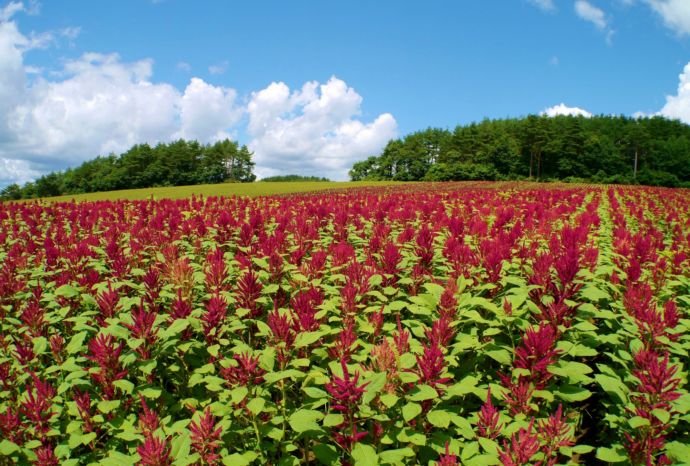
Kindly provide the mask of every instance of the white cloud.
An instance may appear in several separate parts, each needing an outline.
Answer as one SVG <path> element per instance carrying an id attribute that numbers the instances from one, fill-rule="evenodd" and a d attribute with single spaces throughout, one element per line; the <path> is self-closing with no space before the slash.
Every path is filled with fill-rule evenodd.
<path id="1" fill-rule="evenodd" d="M 152 82 L 152 60 L 122 62 L 117 54 L 86 53 L 77 59 L 65 62 L 62 68 L 48 80 L 41 74 L 41 70 L 24 64 L 24 54 L 32 48 L 51 42 L 22 35 L 14 21 L 2 21 L 0 25 L 0 111 L 0 184 L 33 178 L 38 173 L 66 167 L 101 154 L 124 151 L 135 143 L 164 141 L 179 137 L 197 138 L 204 143 L 226 136 L 242 115 L 242 109 L 235 104 L 235 91 L 206 83 L 194 77 L 183 93 L 168 83 Z M 70 30 L 64 34 L 73 37 L 77 32 Z M 7 6 L 2 13 L 9 17 Z"/>
<path id="2" fill-rule="evenodd" d="M 28 161 L 24 160 L 0 158 L 0 187 L 14 183 L 22 184 L 32 180 L 41 175 L 39 171 L 32 169 Z"/>
<path id="3" fill-rule="evenodd" d="M 293 92 L 283 83 L 274 83 L 248 97 L 248 106 L 242 105 L 234 89 L 210 84 L 199 78 L 192 78 L 183 91 L 167 83 L 153 81 L 153 62 L 147 59 L 124 63 L 117 54 L 87 53 L 78 58 L 64 62 L 60 69 L 47 73 L 24 62 L 24 54 L 33 48 L 54 45 L 56 37 L 76 37 L 79 29 L 58 31 L 27 36 L 21 33 L 12 17 L 21 8 L 8 6 L 1 10 L 6 20 L 0 21 L 0 115 L 0 186 L 13 182 L 23 182 L 49 171 L 75 165 L 100 154 L 119 153 L 138 143 L 168 141 L 178 138 L 196 139 L 204 143 L 235 136 L 246 112 L 250 148 L 255 151 L 258 175 L 294 172 L 343 179 L 353 162 L 377 153 L 397 134 L 397 124 L 392 115 L 385 113 L 369 121 L 360 119 L 362 97 L 344 82 L 334 77 L 324 84 L 309 82 Z"/>
<path id="4" fill-rule="evenodd" d="M 229 129 L 239 121 L 243 113 L 243 109 L 235 105 L 236 93 L 233 89 L 210 85 L 199 78 L 192 78 L 181 99 L 180 106 L 181 129 L 178 137 L 209 142 L 231 137 Z"/>
<path id="5" fill-rule="evenodd" d="M 536 6 L 545 11 L 552 11 L 556 8 L 554 3 L 553 0 L 528 0 L 529 2 L 530 3 Z"/>
<path id="6" fill-rule="evenodd" d="M 645 0 L 656 13 L 660 15 L 665 25 L 676 33 L 681 36 L 686 35 L 690 35 L 690 1 L 686 0 Z"/>
<path id="7" fill-rule="evenodd" d="M 587 118 L 591 117 L 593 113 L 591 113 L 586 110 L 576 107 L 569 107 L 562 103 L 548 108 L 540 113 L 547 116 L 552 117 L 560 115 L 577 116 L 583 116 Z"/>
<path id="8" fill-rule="evenodd" d="M 660 115 L 674 119 L 679 119 L 690 124 L 690 62 L 684 68 L 683 72 L 679 76 L 679 83 L 676 95 L 671 95 L 666 97 L 666 103 L 659 113 Z"/>
<path id="9" fill-rule="evenodd" d="M 391 114 L 383 113 L 368 124 L 357 118 L 361 112 L 362 97 L 342 80 L 332 76 L 324 85 L 313 81 L 304 84 L 300 90 L 291 91 L 285 83 L 272 83 L 263 90 L 253 93 L 247 109 L 249 117 L 248 132 L 253 138 L 249 148 L 254 151 L 258 175 L 265 176 L 281 173 L 321 174 L 339 180 L 346 179 L 347 172 L 353 162 L 378 153 L 390 139 L 397 135 L 397 123 Z"/>
<path id="10" fill-rule="evenodd" d="M 1 9 L 0 10 L 0 21 L 7 21 L 11 19 L 16 13 L 21 12 L 25 10 L 25 8 L 22 2 L 11 2 Z"/>
<path id="11" fill-rule="evenodd" d="M 177 69 L 187 72 L 190 72 L 191 70 L 191 66 L 189 63 L 182 61 L 181 61 L 176 64 Z"/>
<path id="12" fill-rule="evenodd" d="M 226 60 L 215 64 L 210 66 L 209 67 L 208 69 L 210 74 L 215 75 L 219 75 L 225 73 L 229 64 L 230 63 Z"/>
<path id="13" fill-rule="evenodd" d="M 607 27 L 607 20 L 604 11 L 588 2 L 587 0 L 577 0 L 575 3 L 575 11 L 579 17 L 595 25 L 598 29 L 605 30 Z"/>

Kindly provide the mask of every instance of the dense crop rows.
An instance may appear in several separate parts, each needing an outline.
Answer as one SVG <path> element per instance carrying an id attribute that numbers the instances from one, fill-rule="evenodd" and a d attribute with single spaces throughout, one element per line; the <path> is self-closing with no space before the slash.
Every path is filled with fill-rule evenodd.
<path id="1" fill-rule="evenodd" d="M 617 188 L 532 189 L 529 185 L 424 185 L 285 197 L 45 204 L 2 204 L 0 212 L 0 462 L 45 464 L 346 464 L 594 464 L 598 463 L 679 464 L 690 459 L 690 397 L 688 390 L 690 283 L 690 196 L 687 191 Z"/>

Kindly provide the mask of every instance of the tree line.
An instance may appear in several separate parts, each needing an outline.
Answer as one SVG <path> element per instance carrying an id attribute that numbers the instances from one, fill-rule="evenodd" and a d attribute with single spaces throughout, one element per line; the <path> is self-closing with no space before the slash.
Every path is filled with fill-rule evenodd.
<path id="1" fill-rule="evenodd" d="M 258 181 L 265 182 L 328 182 L 331 180 L 325 177 L 309 176 L 290 174 L 288 175 L 280 175 L 265 177 Z"/>
<path id="2" fill-rule="evenodd" d="M 560 116 L 552 117 L 531 115 L 523 118 L 490 120 L 458 126 L 453 130 L 430 128 L 389 142 L 380 155 L 355 163 L 349 173 L 351 180 L 447 181 L 468 180 L 508 180 L 531 179 L 550 181 L 588 182 L 654 185 L 676 187 L 690 187 L 690 126 L 678 121 L 656 116 L 651 118 L 633 118 L 621 116 Z"/>
<path id="3" fill-rule="evenodd" d="M 253 172 L 254 164 L 251 153 L 246 146 L 240 146 L 237 142 L 226 139 L 213 144 L 203 145 L 196 141 L 179 140 L 168 143 L 160 143 L 154 146 L 147 144 L 137 144 L 118 156 L 114 154 L 99 157 L 85 162 L 75 168 L 50 173 L 23 185 L 13 184 L 4 188 L 1 194 L 2 199 L 22 199 L 125 189 L 219 183 L 224 182 L 250 182 L 257 179 Z"/>

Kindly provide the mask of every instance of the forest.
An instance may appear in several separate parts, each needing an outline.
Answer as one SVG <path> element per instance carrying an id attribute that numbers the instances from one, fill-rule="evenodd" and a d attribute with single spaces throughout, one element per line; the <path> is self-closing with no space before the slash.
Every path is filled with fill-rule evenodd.
<path id="1" fill-rule="evenodd" d="M 589 118 L 578 116 L 560 116 L 552 117 L 531 115 L 523 118 L 497 119 L 457 126 L 454 130 L 431 128 L 389 141 L 380 155 L 355 163 L 349 173 L 351 180 L 448 181 L 473 180 L 528 180 L 636 184 L 675 187 L 690 187 L 690 126 L 678 121 L 656 116 L 649 118 L 633 118 L 621 116 L 596 116 Z"/>
<path id="2" fill-rule="evenodd" d="M 168 143 L 161 143 L 152 147 L 148 144 L 138 144 L 119 155 L 100 156 L 85 162 L 75 168 L 50 173 L 22 186 L 13 184 L 4 188 L 1 195 L 3 199 L 11 200 L 126 189 L 220 183 L 225 182 L 251 182 L 257 178 L 253 173 L 254 164 L 251 153 L 246 146 L 240 146 L 237 142 L 226 139 L 213 144 L 203 145 L 196 141 L 179 140 Z"/>

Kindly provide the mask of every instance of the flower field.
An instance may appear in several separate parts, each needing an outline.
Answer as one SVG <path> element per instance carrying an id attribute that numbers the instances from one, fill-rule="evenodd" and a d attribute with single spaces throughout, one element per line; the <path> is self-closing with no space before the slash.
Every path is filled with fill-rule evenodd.
<path id="1" fill-rule="evenodd" d="M 690 191 L 646 188 L 480 183 L 378 187 L 302 195 L 38 204 L 0 204 L 0 464 L 210 465 L 377 464 L 493 465 L 618 464 L 651 465 L 690 464 L 690 331 Z"/>

